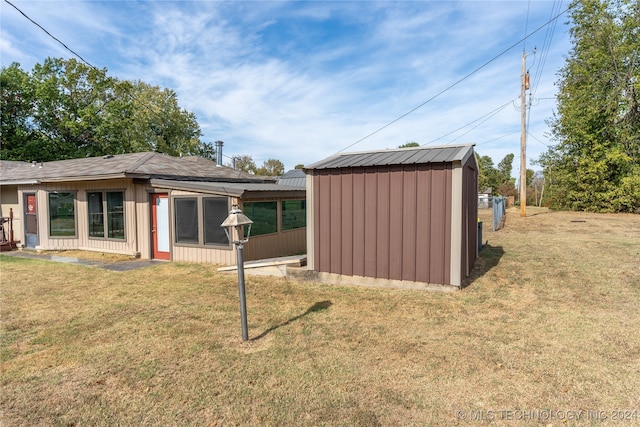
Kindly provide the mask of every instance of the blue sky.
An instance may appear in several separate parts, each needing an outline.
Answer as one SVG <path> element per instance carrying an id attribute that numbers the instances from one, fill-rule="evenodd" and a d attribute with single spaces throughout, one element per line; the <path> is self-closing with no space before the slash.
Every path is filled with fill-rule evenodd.
<path id="1" fill-rule="evenodd" d="M 338 152 L 393 148 L 410 141 L 431 145 L 474 143 L 479 154 L 491 156 L 496 165 L 507 153 L 515 153 L 513 177 L 519 174 L 520 126 L 520 73 L 523 48 L 527 53 L 527 67 L 531 74 L 533 96 L 529 112 L 528 167 L 549 145 L 547 120 L 553 116 L 558 75 L 570 48 L 566 13 L 522 42 L 518 42 L 566 9 L 568 2 L 550 1 L 271 1 L 12 1 L 18 8 L 94 66 L 107 69 L 110 75 L 123 79 L 140 80 L 176 91 L 180 106 L 196 114 L 206 142 L 224 140 L 224 156 L 250 154 L 259 166 L 265 159 L 278 158 L 289 169 L 300 163 L 309 164 Z M 47 57 L 70 57 L 74 56 L 4 1 L 0 7 L 1 30 L 0 57 L 3 67 L 17 61 L 27 71 Z M 415 111 L 369 137 L 373 133 L 419 106 Z M 481 66 L 480 70 L 449 88 Z"/>

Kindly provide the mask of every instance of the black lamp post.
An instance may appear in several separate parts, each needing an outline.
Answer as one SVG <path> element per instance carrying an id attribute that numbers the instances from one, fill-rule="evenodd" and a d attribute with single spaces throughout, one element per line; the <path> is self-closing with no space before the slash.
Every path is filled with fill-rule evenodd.
<path id="1" fill-rule="evenodd" d="M 221 225 L 224 229 L 229 241 L 236 245 L 237 251 L 238 287 L 239 287 L 240 305 L 242 329 L 242 337 L 243 341 L 248 341 L 248 336 L 245 289 L 244 274 L 243 245 L 249 240 L 251 225 L 253 221 L 243 214 L 237 205 L 233 205 L 231 210 L 228 216 Z M 245 226 L 248 226 L 246 233 L 244 232 Z"/>

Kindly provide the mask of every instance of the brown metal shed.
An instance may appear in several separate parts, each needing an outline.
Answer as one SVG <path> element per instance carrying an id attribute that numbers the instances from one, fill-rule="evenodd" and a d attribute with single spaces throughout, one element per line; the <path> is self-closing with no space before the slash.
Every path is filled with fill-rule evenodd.
<path id="1" fill-rule="evenodd" d="M 309 270 L 336 276 L 358 276 L 373 279 L 373 285 L 398 284 L 408 282 L 430 285 L 448 285 L 459 287 L 470 272 L 477 257 L 477 193 L 478 171 L 473 145 L 450 145 L 338 154 L 306 167 L 307 179 L 307 250 Z"/>

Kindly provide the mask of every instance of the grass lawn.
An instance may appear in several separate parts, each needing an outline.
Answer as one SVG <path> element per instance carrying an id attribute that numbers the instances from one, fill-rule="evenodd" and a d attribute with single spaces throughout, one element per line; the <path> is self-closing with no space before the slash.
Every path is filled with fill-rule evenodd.
<path id="1" fill-rule="evenodd" d="M 0 425 L 76 425 L 220 425 L 435 426 L 483 424 L 502 425 L 640 425 L 640 216 L 557 212 L 530 208 L 526 220 L 510 209 L 504 230 L 490 232 L 489 211 L 482 211 L 487 243 L 470 284 L 460 292 L 446 293 L 329 286 L 261 277 L 247 277 L 247 304 L 250 341 L 242 344 L 236 276 L 218 273 L 213 265 L 167 263 L 124 273 L 77 265 L 0 256 L 1 359 Z"/>

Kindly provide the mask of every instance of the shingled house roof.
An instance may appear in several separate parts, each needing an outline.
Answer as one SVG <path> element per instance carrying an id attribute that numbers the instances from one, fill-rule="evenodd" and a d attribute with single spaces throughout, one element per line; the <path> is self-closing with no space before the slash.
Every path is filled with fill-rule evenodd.
<path id="1" fill-rule="evenodd" d="M 305 167 L 304 170 L 376 166 L 403 165 L 433 163 L 445 163 L 465 160 L 469 154 L 473 152 L 473 144 L 465 145 L 452 145 L 428 147 L 405 148 L 374 151 L 347 153 L 341 153 L 328 158 Z"/>
<path id="2" fill-rule="evenodd" d="M 109 179 L 122 178 L 157 179 L 200 181 L 236 182 L 257 183 L 274 183 L 275 179 L 270 177 L 256 176 L 224 166 L 217 166 L 215 162 L 199 157 L 192 156 L 186 157 L 175 157 L 153 152 L 142 152 L 119 155 L 73 159 L 39 163 L 0 161 L 0 184 L 6 185 L 27 182 L 34 183 Z"/>

